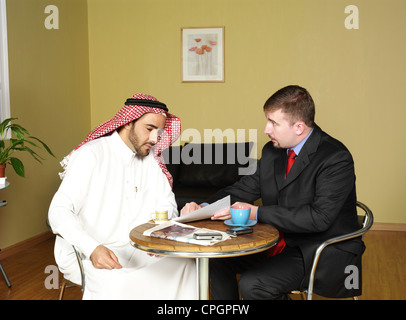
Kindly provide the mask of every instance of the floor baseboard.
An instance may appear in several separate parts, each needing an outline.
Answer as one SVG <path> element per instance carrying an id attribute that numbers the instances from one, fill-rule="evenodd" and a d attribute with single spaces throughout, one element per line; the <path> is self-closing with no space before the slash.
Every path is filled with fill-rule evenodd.
<path id="1" fill-rule="evenodd" d="M 40 234 L 30 238 L 17 243 L 11 246 L 1 249 L 0 254 L 0 259 L 5 259 L 8 257 L 12 256 L 21 252 L 22 251 L 32 247 L 55 236 L 51 231 L 47 231 Z"/>
<path id="2" fill-rule="evenodd" d="M 404 223 L 390 223 L 374 222 L 371 228 L 372 231 L 391 231 L 406 232 L 406 224 Z"/>

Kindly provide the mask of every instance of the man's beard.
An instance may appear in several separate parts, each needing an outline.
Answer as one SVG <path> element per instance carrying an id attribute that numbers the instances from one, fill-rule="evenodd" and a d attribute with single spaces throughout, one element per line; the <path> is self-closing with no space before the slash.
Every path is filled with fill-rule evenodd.
<path id="1" fill-rule="evenodd" d="M 143 158 L 149 155 L 150 152 L 153 148 L 155 144 L 154 142 L 148 141 L 141 145 L 140 146 L 139 140 L 136 134 L 132 134 L 129 136 L 129 140 L 133 146 L 135 151 L 138 158 Z M 145 146 L 150 146 L 150 148 L 149 148 Z"/>

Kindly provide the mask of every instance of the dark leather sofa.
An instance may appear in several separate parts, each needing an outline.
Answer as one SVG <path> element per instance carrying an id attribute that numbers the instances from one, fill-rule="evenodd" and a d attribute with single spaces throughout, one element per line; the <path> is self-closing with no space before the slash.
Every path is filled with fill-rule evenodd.
<path id="1" fill-rule="evenodd" d="M 163 156 L 168 169 L 173 177 L 173 191 L 175 195 L 179 211 L 187 203 L 192 201 L 201 203 L 221 189 L 232 184 L 240 179 L 242 174 L 253 173 L 253 169 L 257 160 L 249 158 L 251 150 L 253 146 L 253 142 L 247 142 L 243 143 L 226 143 L 200 144 L 188 143 L 183 146 L 173 146 L 167 149 L 163 152 Z"/>

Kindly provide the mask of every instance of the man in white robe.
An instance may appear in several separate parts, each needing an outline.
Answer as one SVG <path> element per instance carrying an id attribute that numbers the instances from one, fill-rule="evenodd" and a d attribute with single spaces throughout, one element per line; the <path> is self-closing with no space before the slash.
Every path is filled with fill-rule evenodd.
<path id="1" fill-rule="evenodd" d="M 72 246 L 73 245 L 81 252 L 85 274 L 84 299 L 197 299 L 196 273 L 194 260 L 178 258 L 152 256 L 131 246 L 129 236 L 131 229 L 150 220 L 151 212 L 167 210 L 170 218 L 177 216 L 176 202 L 171 187 L 172 181 L 159 153 L 180 135 L 180 120 L 166 111 L 166 106 L 149 95 L 135 95 L 132 99 L 128 99 L 125 107 L 112 119 L 93 130 L 85 141 L 67 157 L 67 163 L 62 182 L 52 201 L 49 211 L 49 221 L 53 232 L 58 234 L 55 245 L 55 258 L 60 270 L 68 280 L 80 284 L 80 272 Z"/>

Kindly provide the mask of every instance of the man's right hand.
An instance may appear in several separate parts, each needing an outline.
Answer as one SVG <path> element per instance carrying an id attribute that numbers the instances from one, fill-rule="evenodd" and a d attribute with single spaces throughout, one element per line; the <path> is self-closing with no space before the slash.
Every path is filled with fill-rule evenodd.
<path id="1" fill-rule="evenodd" d="M 194 202 L 192 202 L 185 204 L 185 206 L 181 209 L 180 213 L 180 217 L 181 216 L 188 213 L 195 211 L 203 207 L 202 205 L 198 205 L 198 204 Z"/>
<path id="2" fill-rule="evenodd" d="M 100 245 L 96 247 L 96 248 L 92 253 L 90 257 L 90 261 L 91 260 L 94 267 L 100 269 L 110 269 L 108 270 L 117 269 L 121 269 L 122 267 L 119 262 L 117 256 L 109 249 L 102 245 Z"/>

